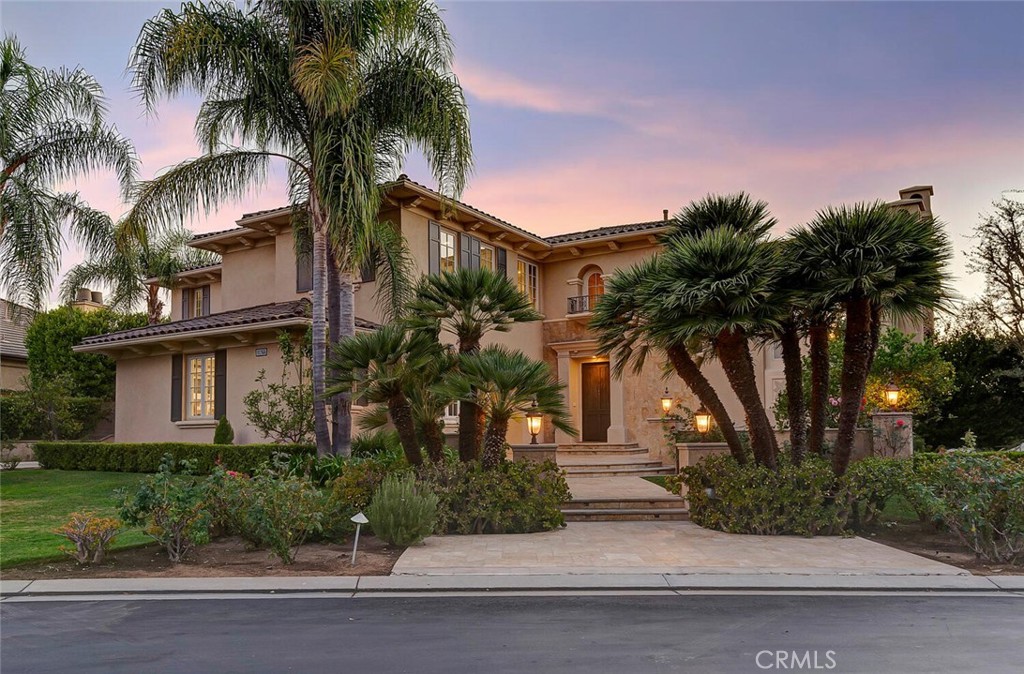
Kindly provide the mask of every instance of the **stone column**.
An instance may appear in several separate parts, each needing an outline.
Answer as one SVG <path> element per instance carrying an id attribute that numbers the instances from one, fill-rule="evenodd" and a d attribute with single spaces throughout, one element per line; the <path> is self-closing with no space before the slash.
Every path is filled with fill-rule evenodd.
<path id="1" fill-rule="evenodd" d="M 872 431 L 872 445 L 871 454 L 878 457 L 889 458 L 910 458 L 913 453 L 913 414 L 906 412 L 878 412 L 871 415 Z"/>
<path id="2" fill-rule="evenodd" d="M 557 354 L 557 376 L 559 381 L 564 387 L 564 394 L 566 398 L 566 404 L 575 423 L 577 421 L 575 410 L 573 406 L 572 393 L 570 383 L 570 356 L 568 351 L 559 351 Z M 571 437 L 556 428 L 554 436 L 556 444 L 567 444 L 571 442 Z"/>
<path id="3" fill-rule="evenodd" d="M 624 444 L 628 442 L 627 435 L 627 431 L 624 422 L 624 390 L 622 378 L 610 374 L 610 424 L 607 437 L 608 442 L 612 444 Z"/>

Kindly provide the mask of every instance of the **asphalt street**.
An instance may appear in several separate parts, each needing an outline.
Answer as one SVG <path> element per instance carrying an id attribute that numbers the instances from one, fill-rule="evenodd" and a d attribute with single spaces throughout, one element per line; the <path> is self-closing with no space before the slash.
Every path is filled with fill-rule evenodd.
<path id="1" fill-rule="evenodd" d="M 12 602 L 0 603 L 0 668 L 4 674 L 39 672 L 211 673 L 218 672 L 409 672 L 417 674 L 479 672 L 571 672 L 588 673 L 821 671 L 844 672 L 1024 672 L 1024 598 L 1017 596 L 809 596 L 748 594 L 734 595 L 645 596 L 266 598 Z"/>

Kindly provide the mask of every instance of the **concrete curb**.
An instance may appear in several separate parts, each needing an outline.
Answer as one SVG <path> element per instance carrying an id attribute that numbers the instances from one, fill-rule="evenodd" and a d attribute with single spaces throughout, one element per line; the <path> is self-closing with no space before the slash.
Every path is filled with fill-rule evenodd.
<path id="1" fill-rule="evenodd" d="M 843 575 L 723 574 L 694 573 L 690 574 L 606 574 L 510 575 L 303 577 L 140 578 L 120 579 L 0 580 L 0 596 L 9 597 L 128 595 L 277 594 L 315 593 L 350 596 L 389 593 L 567 592 L 698 591 L 743 591 L 954 592 L 1024 592 L 1024 576 L 950 576 Z"/>

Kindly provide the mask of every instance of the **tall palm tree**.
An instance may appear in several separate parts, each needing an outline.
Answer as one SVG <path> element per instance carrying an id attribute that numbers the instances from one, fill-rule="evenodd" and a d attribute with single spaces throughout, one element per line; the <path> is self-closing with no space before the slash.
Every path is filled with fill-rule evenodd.
<path id="1" fill-rule="evenodd" d="M 605 293 L 594 308 L 589 326 L 598 336 L 600 353 L 612 356 L 614 374 L 620 378 L 630 364 L 637 373 L 642 369 L 651 350 L 656 349 L 663 351 L 673 369 L 714 418 L 734 458 L 741 464 L 747 460 L 741 440 L 725 407 L 715 390 L 703 373 L 694 354 L 701 351 L 700 339 L 652 342 L 652 331 L 647 327 L 661 320 L 664 316 L 647 310 L 650 282 L 658 273 L 660 258 L 656 255 L 624 269 L 618 270 L 605 281 Z M 661 330 L 658 334 L 665 335 L 667 331 Z"/>
<path id="2" fill-rule="evenodd" d="M 509 421 L 533 409 L 549 417 L 556 428 L 570 435 L 577 436 L 563 393 L 563 385 L 554 378 L 547 364 L 531 359 L 523 353 L 500 346 L 489 346 L 477 352 L 463 354 L 459 358 L 459 367 L 448 375 L 438 389 L 444 393 L 465 403 L 472 402 L 484 411 L 487 422 L 482 460 L 484 467 L 495 467 L 505 459 L 506 439 Z"/>
<path id="3" fill-rule="evenodd" d="M 844 353 L 840 385 L 840 407 L 837 437 L 833 455 L 833 469 L 841 476 L 849 465 L 857 419 L 880 330 L 882 311 L 920 318 L 933 310 L 946 308 L 952 295 L 947 279 L 946 266 L 952 255 L 949 239 L 936 219 L 874 202 L 823 209 L 809 225 L 797 230 L 793 236 L 799 257 L 821 289 L 820 305 L 840 305 L 845 313 Z"/>
<path id="4" fill-rule="evenodd" d="M 422 452 L 412 405 L 408 393 L 419 385 L 426 370 L 439 358 L 441 349 L 431 334 L 420 331 L 413 331 L 400 324 L 389 324 L 371 332 L 360 333 L 340 341 L 335 348 L 329 364 L 338 377 L 332 380 L 328 395 L 341 391 L 365 398 L 368 402 L 386 404 L 389 419 L 396 429 L 407 459 L 412 466 L 422 464 Z"/>
<path id="5" fill-rule="evenodd" d="M 63 240 L 62 226 L 67 225 L 73 238 L 89 247 L 102 244 L 105 233 L 105 215 L 86 206 L 76 193 L 56 192 L 56 185 L 100 168 L 114 170 L 124 192 L 136 178 L 137 161 L 132 144 L 104 122 L 106 109 L 100 85 L 80 68 L 53 70 L 30 65 L 23 48 L 10 36 L 0 43 L 0 230 L 0 287 L 9 298 L 39 309 L 49 292 L 59 266 Z"/>
<path id="6" fill-rule="evenodd" d="M 87 259 L 68 270 L 61 286 L 62 301 L 73 302 L 78 289 L 101 284 L 110 288 L 108 304 L 114 310 L 131 311 L 143 303 L 146 307 L 149 323 L 156 324 L 162 320 L 164 304 L 160 294 L 161 287 L 174 284 L 174 276 L 182 271 L 220 262 L 220 255 L 189 246 L 193 233 L 183 227 L 149 233 L 141 240 L 120 236 L 115 225 L 108 219 L 106 244 Z"/>
<path id="7" fill-rule="evenodd" d="M 148 222 L 182 218 L 242 196 L 251 186 L 265 181 L 272 158 L 287 163 L 293 212 L 308 215 L 312 233 L 314 414 L 318 453 L 332 452 L 324 395 L 329 283 L 337 282 L 334 334 L 340 338 L 354 334 L 353 274 L 360 267 L 359 244 L 372 239 L 372 224 L 377 221 L 383 182 L 396 171 L 411 146 L 422 150 L 442 192 L 456 196 L 463 188 L 471 163 L 468 116 L 461 88 L 451 71 L 452 43 L 435 4 L 426 0 L 320 0 L 313 2 L 261 0 L 244 10 L 229 2 L 183 5 L 178 13 L 166 10 L 145 23 L 130 60 L 136 88 L 151 111 L 159 98 L 192 89 L 205 97 L 196 122 L 196 134 L 208 153 L 174 167 L 140 189 L 138 209 Z M 345 454 L 350 447 L 349 405 L 341 404 L 338 451 Z"/>
<path id="8" fill-rule="evenodd" d="M 648 311 L 662 318 L 648 328 L 655 342 L 678 343 L 697 336 L 708 341 L 720 361 L 730 384 L 745 412 L 755 459 L 765 465 L 774 466 L 778 448 L 758 387 L 750 347 L 750 339 L 762 332 L 777 327 L 777 310 L 772 304 L 779 267 L 778 257 L 762 238 L 724 226 L 696 235 L 681 237 L 669 243 L 650 287 Z"/>
<path id="9" fill-rule="evenodd" d="M 461 356 L 476 353 L 480 350 L 483 337 L 491 331 L 508 332 L 514 323 L 539 320 L 543 317 L 534 309 L 528 297 L 503 274 L 487 269 L 461 269 L 424 277 L 418 287 L 415 298 L 409 306 L 408 320 L 414 328 L 436 330 L 448 333 L 457 340 L 457 351 Z M 483 434 L 483 411 L 471 396 L 460 405 L 459 426 L 459 455 L 464 462 L 478 458 Z"/>

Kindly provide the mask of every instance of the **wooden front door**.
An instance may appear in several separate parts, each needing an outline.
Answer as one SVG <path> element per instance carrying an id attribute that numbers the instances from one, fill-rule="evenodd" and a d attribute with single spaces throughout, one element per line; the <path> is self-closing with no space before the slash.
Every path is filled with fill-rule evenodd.
<path id="1" fill-rule="evenodd" d="M 608 362 L 601 363 L 585 363 L 581 365 L 582 417 L 582 441 L 587 442 L 607 442 L 607 435 L 610 424 L 610 367 Z"/>

